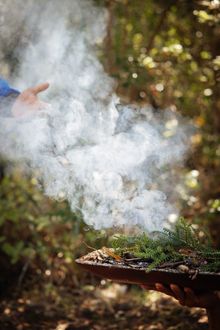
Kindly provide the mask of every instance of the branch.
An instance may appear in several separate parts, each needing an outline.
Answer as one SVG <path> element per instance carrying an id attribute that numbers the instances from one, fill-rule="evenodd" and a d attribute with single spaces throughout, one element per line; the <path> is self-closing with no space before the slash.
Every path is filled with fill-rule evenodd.
<path id="1" fill-rule="evenodd" d="M 176 1 L 176 0 L 175 1 L 171 1 L 167 7 L 165 8 L 161 14 L 160 18 L 157 25 L 150 38 L 147 46 L 146 47 L 146 51 L 147 53 L 152 49 L 154 42 L 156 36 L 157 36 L 161 29 L 163 25 L 169 11 L 172 6 Z"/>

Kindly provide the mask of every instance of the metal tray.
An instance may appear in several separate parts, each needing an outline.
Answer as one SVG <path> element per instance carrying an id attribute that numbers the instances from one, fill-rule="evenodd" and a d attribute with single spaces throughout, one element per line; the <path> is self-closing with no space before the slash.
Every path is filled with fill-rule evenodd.
<path id="1" fill-rule="evenodd" d="M 178 285 L 182 287 L 188 287 L 197 290 L 201 291 L 206 290 L 220 290 L 220 273 L 201 272 L 197 275 L 195 279 L 191 279 L 189 274 L 181 272 L 177 270 L 167 269 L 155 269 L 149 272 L 146 272 L 146 269 L 141 268 L 133 268 L 129 266 L 117 263 L 116 264 L 100 263 L 102 262 L 84 260 L 84 257 L 83 257 L 76 260 L 76 263 L 85 270 L 94 274 L 100 277 L 112 280 L 117 282 L 133 284 L 144 285 L 152 285 L 156 283 L 162 283 L 166 285 L 174 284 Z"/>

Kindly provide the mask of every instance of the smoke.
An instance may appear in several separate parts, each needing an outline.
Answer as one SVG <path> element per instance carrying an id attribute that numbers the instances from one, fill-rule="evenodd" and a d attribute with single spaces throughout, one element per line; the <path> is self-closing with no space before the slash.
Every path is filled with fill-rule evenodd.
<path id="1" fill-rule="evenodd" d="M 96 7 L 91 1 L 83 0 L 46 0 L 39 1 L 5 0 L 0 3 L 1 9 L 1 44 L 13 48 L 13 53 L 19 62 L 13 81 L 14 85 L 22 90 L 39 82 L 48 81 L 52 84 L 46 95 L 46 100 L 50 105 L 43 110 L 29 116 L 17 118 L 7 117 L 1 118 L 0 127 L 0 153 L 8 158 L 21 161 L 34 170 L 38 170 L 46 194 L 54 199 L 67 198 L 73 211 L 80 209 L 86 223 L 96 229 L 113 227 L 139 227 L 147 231 L 152 231 L 163 227 L 168 217 L 176 209 L 171 204 L 171 178 L 174 165 L 181 163 L 187 149 L 187 126 L 172 111 L 166 110 L 156 114 L 151 108 L 135 109 L 131 107 L 119 105 L 119 99 L 114 93 L 114 82 L 105 72 L 96 55 L 97 46 L 105 37 L 108 14 L 103 8 Z M 4 50 L 0 45 L 0 53 L 4 55 Z"/>

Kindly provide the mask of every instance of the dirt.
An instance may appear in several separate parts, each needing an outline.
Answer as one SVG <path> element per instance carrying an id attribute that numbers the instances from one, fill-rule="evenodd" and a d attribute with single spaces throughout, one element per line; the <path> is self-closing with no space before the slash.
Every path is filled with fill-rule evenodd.
<path id="1" fill-rule="evenodd" d="M 207 318 L 204 310 L 194 308 L 190 309 L 182 307 L 171 298 L 155 292 L 145 291 L 135 286 L 128 286 L 116 284 L 102 280 L 98 285 L 80 285 L 74 288 L 61 287 L 57 288 L 51 287 L 47 285 L 43 287 L 37 284 L 27 287 L 30 289 L 14 292 L 9 298 L 8 296 L 1 300 L 0 307 L 0 330 L 24 329 L 37 330 L 115 330 L 196 330 L 208 329 Z"/>

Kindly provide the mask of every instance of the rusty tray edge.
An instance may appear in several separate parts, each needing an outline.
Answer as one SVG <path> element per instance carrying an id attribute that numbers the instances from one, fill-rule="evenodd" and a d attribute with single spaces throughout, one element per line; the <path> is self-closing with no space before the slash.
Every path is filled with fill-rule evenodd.
<path id="1" fill-rule="evenodd" d="M 104 268 L 113 268 L 122 269 L 120 268 L 127 269 L 132 269 L 138 271 L 146 271 L 146 269 L 145 267 L 141 268 L 131 267 L 127 265 L 121 264 L 115 264 L 103 263 L 85 260 L 80 259 L 82 258 L 78 258 L 74 261 L 78 264 L 80 264 L 85 265 L 85 264 L 93 266 L 101 266 Z M 169 268 L 163 269 L 155 268 L 150 271 L 151 272 L 163 272 L 167 273 L 184 274 L 184 272 L 181 272 L 175 269 L 171 269 Z M 204 272 L 199 272 L 199 276 L 200 275 L 219 276 L 220 279 L 220 273 L 206 272 L 202 271 Z"/>

